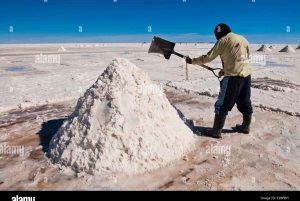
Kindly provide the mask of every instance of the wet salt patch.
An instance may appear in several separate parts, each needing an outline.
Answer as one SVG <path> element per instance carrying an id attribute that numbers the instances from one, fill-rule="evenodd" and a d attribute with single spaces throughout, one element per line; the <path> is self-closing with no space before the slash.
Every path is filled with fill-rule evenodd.
<path id="1" fill-rule="evenodd" d="M 265 67 L 293 67 L 290 65 L 284 64 L 280 64 L 276 62 L 268 62 L 267 60 Z"/>
<path id="2" fill-rule="evenodd" d="M 126 55 L 131 54 L 133 53 L 127 52 L 122 52 L 118 54 L 122 55 Z"/>
<path id="3" fill-rule="evenodd" d="M 251 66 L 260 67 L 282 67 L 284 68 L 289 67 L 293 67 L 292 65 L 284 64 L 280 64 L 276 62 L 272 62 L 266 61 L 267 62 L 255 63 L 251 63 Z"/>
<path id="4" fill-rule="evenodd" d="M 26 69 L 26 67 L 24 66 L 13 66 L 11 67 L 5 68 L 5 71 L 21 71 Z"/>

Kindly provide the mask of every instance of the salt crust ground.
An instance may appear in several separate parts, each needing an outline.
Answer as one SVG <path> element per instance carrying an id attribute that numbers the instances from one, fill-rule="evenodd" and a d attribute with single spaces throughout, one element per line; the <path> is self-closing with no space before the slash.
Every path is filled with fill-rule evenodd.
<path id="1" fill-rule="evenodd" d="M 64 174 L 54 167 L 44 155 L 50 140 L 62 123 L 73 112 L 79 98 L 97 79 L 111 61 L 114 56 L 119 56 L 127 59 L 138 66 L 147 73 L 152 81 L 157 84 L 163 83 L 168 100 L 173 104 L 188 118 L 196 120 L 196 125 L 201 129 L 212 126 L 213 120 L 213 105 L 216 100 L 215 95 L 218 91 L 218 81 L 210 72 L 196 66 L 189 65 L 189 81 L 185 81 L 185 62 L 175 56 L 168 60 L 156 55 L 147 54 L 149 43 L 144 46 L 140 44 L 99 44 L 98 49 L 92 44 L 88 47 L 78 44 L 1 45 L 0 52 L 0 108 L 2 112 L 0 116 L 0 143 L 10 145 L 24 145 L 25 156 L 11 155 L 1 155 L 0 162 L 0 189 L 7 190 L 141 190 L 284 190 L 300 190 L 299 137 L 299 75 L 299 51 L 297 45 L 289 44 L 297 51 L 293 53 L 284 53 L 278 52 L 287 44 L 275 44 L 277 49 L 270 52 L 255 52 L 262 45 L 252 44 L 250 49 L 253 54 L 266 55 L 267 61 L 272 65 L 262 66 L 258 64 L 252 64 L 252 99 L 254 106 L 254 119 L 250 135 L 241 135 L 232 129 L 236 123 L 241 123 L 241 116 L 235 107 L 226 120 L 223 132 L 223 138 L 219 140 L 198 136 L 196 150 L 162 168 L 151 172 L 134 176 L 126 176 L 122 174 L 114 174 L 99 176 L 83 176 L 79 177 L 73 174 Z M 175 48 L 178 52 L 192 56 L 198 56 L 209 51 L 213 44 L 177 44 Z M 46 54 L 59 54 L 61 58 L 61 64 L 35 64 L 35 55 Z M 231 145 L 231 153 L 229 157 L 222 154 L 209 154 L 206 149 L 212 145 L 225 146 Z M 5 67 L 24 66 L 24 71 L 6 71 Z M 208 64 L 212 67 L 221 67 L 220 59 Z M 60 46 L 65 47 L 69 52 L 56 52 Z M 176 84 L 175 88 L 170 86 Z"/>

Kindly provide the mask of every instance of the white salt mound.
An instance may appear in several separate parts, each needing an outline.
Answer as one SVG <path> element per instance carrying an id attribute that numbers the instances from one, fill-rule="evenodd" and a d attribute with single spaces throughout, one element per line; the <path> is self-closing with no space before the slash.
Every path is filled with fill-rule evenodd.
<path id="1" fill-rule="evenodd" d="M 103 44 L 103 46 L 108 46 L 105 44 Z"/>
<path id="2" fill-rule="evenodd" d="M 295 52 L 295 51 L 290 45 L 286 45 L 284 48 L 279 51 L 280 52 L 287 52 L 288 53 Z"/>
<path id="3" fill-rule="evenodd" d="M 99 47 L 99 45 L 97 44 L 95 44 L 95 47 Z"/>
<path id="4" fill-rule="evenodd" d="M 276 46 L 275 45 L 271 45 L 269 48 L 272 50 L 275 50 L 276 48 Z"/>
<path id="5" fill-rule="evenodd" d="M 126 59 L 116 58 L 98 78 L 96 82 L 92 85 L 78 101 L 75 110 L 59 129 L 50 142 L 48 154 L 51 162 L 56 164 L 61 168 L 65 170 L 72 170 L 78 173 L 87 173 L 91 174 L 121 172 L 129 175 L 138 174 L 153 170 L 168 164 L 173 160 L 181 158 L 186 153 L 194 148 L 194 134 L 184 123 L 176 110 L 170 103 L 163 92 L 159 90 L 159 86 L 152 83 L 147 74 Z"/>
<path id="6" fill-rule="evenodd" d="M 272 51 L 270 48 L 265 45 L 263 45 L 256 51 L 260 51 L 264 52 L 268 51 Z"/>
<path id="7" fill-rule="evenodd" d="M 299 46 L 295 49 L 300 49 L 300 45 L 297 45 Z"/>
<path id="8" fill-rule="evenodd" d="M 59 46 L 61 47 L 57 50 L 60 51 L 67 51 L 63 46 Z"/>

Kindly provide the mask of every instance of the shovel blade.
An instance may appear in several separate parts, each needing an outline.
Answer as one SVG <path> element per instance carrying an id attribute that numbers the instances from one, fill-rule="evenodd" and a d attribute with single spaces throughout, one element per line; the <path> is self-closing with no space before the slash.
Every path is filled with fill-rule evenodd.
<path id="1" fill-rule="evenodd" d="M 148 53 L 158 53 L 164 55 L 165 59 L 169 59 L 171 55 L 173 52 L 175 45 L 175 43 L 168 41 L 167 41 L 156 36 L 155 35 L 150 46 Z"/>

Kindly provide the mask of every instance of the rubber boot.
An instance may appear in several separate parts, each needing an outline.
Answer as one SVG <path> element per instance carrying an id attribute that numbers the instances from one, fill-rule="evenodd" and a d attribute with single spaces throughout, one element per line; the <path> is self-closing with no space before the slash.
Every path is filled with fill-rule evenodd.
<path id="1" fill-rule="evenodd" d="M 252 119 L 252 114 L 243 114 L 243 121 L 242 125 L 237 124 L 236 126 L 237 130 L 245 134 L 249 134 L 250 130 L 250 126 Z"/>
<path id="2" fill-rule="evenodd" d="M 204 129 L 204 135 L 207 136 L 215 138 L 221 138 L 221 133 L 222 129 L 224 126 L 226 118 L 226 116 L 224 115 L 215 114 L 214 123 L 213 128 L 211 129 Z"/>

